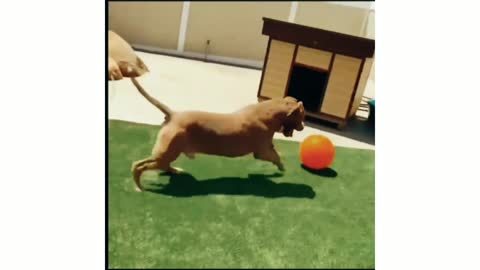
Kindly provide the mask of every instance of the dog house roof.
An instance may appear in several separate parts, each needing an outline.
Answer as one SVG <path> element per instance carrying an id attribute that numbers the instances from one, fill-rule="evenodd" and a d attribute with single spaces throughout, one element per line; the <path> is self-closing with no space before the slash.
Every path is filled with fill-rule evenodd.
<path id="1" fill-rule="evenodd" d="M 263 17 L 264 24 L 263 25 L 262 34 L 267 35 L 274 39 L 304 46 L 323 50 L 345 55 L 355 57 L 362 58 L 373 57 L 375 46 L 375 40 L 363 38 L 331 31 L 310 27 L 298 24 L 281 21 Z"/>

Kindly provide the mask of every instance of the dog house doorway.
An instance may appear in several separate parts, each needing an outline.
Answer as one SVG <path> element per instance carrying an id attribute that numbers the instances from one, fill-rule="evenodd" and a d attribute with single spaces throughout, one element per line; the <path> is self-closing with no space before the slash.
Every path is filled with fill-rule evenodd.
<path id="1" fill-rule="evenodd" d="M 305 109 L 311 112 L 318 112 L 323 101 L 324 96 L 328 79 L 328 71 L 315 68 L 311 68 L 296 64 L 292 68 L 287 94 L 303 102 Z"/>

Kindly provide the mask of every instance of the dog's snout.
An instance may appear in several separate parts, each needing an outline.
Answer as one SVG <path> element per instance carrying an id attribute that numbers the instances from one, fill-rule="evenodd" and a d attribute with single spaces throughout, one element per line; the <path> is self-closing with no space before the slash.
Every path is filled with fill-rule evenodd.
<path id="1" fill-rule="evenodd" d="M 304 123 L 303 122 L 299 124 L 296 129 L 298 131 L 302 131 L 304 128 Z"/>

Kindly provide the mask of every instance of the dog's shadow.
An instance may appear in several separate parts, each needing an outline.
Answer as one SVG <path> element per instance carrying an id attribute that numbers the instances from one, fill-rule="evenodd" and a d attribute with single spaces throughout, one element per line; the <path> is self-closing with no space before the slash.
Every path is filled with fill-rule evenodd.
<path id="1" fill-rule="evenodd" d="M 248 178 L 230 177 L 225 177 L 203 180 L 198 180 L 190 174 L 186 173 L 171 175 L 168 184 L 154 183 L 150 183 L 146 189 L 151 192 L 178 197 L 188 197 L 214 194 L 235 195 L 248 195 L 259 196 L 267 198 L 279 198 L 283 197 L 298 198 L 305 198 L 314 199 L 315 193 L 312 187 L 304 184 L 284 183 L 275 183 L 267 177 L 277 177 L 282 174 L 267 175 L 255 174 L 249 174 Z"/>

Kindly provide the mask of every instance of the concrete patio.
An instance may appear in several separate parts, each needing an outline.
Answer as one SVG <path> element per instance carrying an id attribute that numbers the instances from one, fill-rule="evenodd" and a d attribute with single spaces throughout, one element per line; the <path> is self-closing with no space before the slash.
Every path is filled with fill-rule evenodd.
<path id="1" fill-rule="evenodd" d="M 249 104 L 257 103 L 257 93 L 261 75 L 261 70 L 237 67 L 142 52 L 137 52 L 138 56 L 142 59 L 149 68 L 151 72 L 138 79 L 150 94 L 165 103 L 174 110 L 200 110 L 223 113 L 231 112 Z M 164 118 L 162 113 L 141 96 L 128 79 L 119 81 L 109 82 L 108 98 L 109 102 L 109 119 L 114 119 L 147 124 L 160 125 Z M 329 137 L 335 145 L 354 148 L 369 149 L 375 149 L 374 136 L 374 130 L 366 124 L 365 118 L 368 116 L 368 112 L 358 110 L 356 119 L 353 119 L 345 129 L 341 131 L 330 125 L 316 121 L 307 120 L 305 129 L 301 132 L 295 132 L 293 137 L 287 139 L 281 134 L 275 134 L 275 138 L 280 139 L 300 141 L 312 134 L 322 134 Z M 370 78 L 364 96 L 374 98 L 374 81 Z"/>

